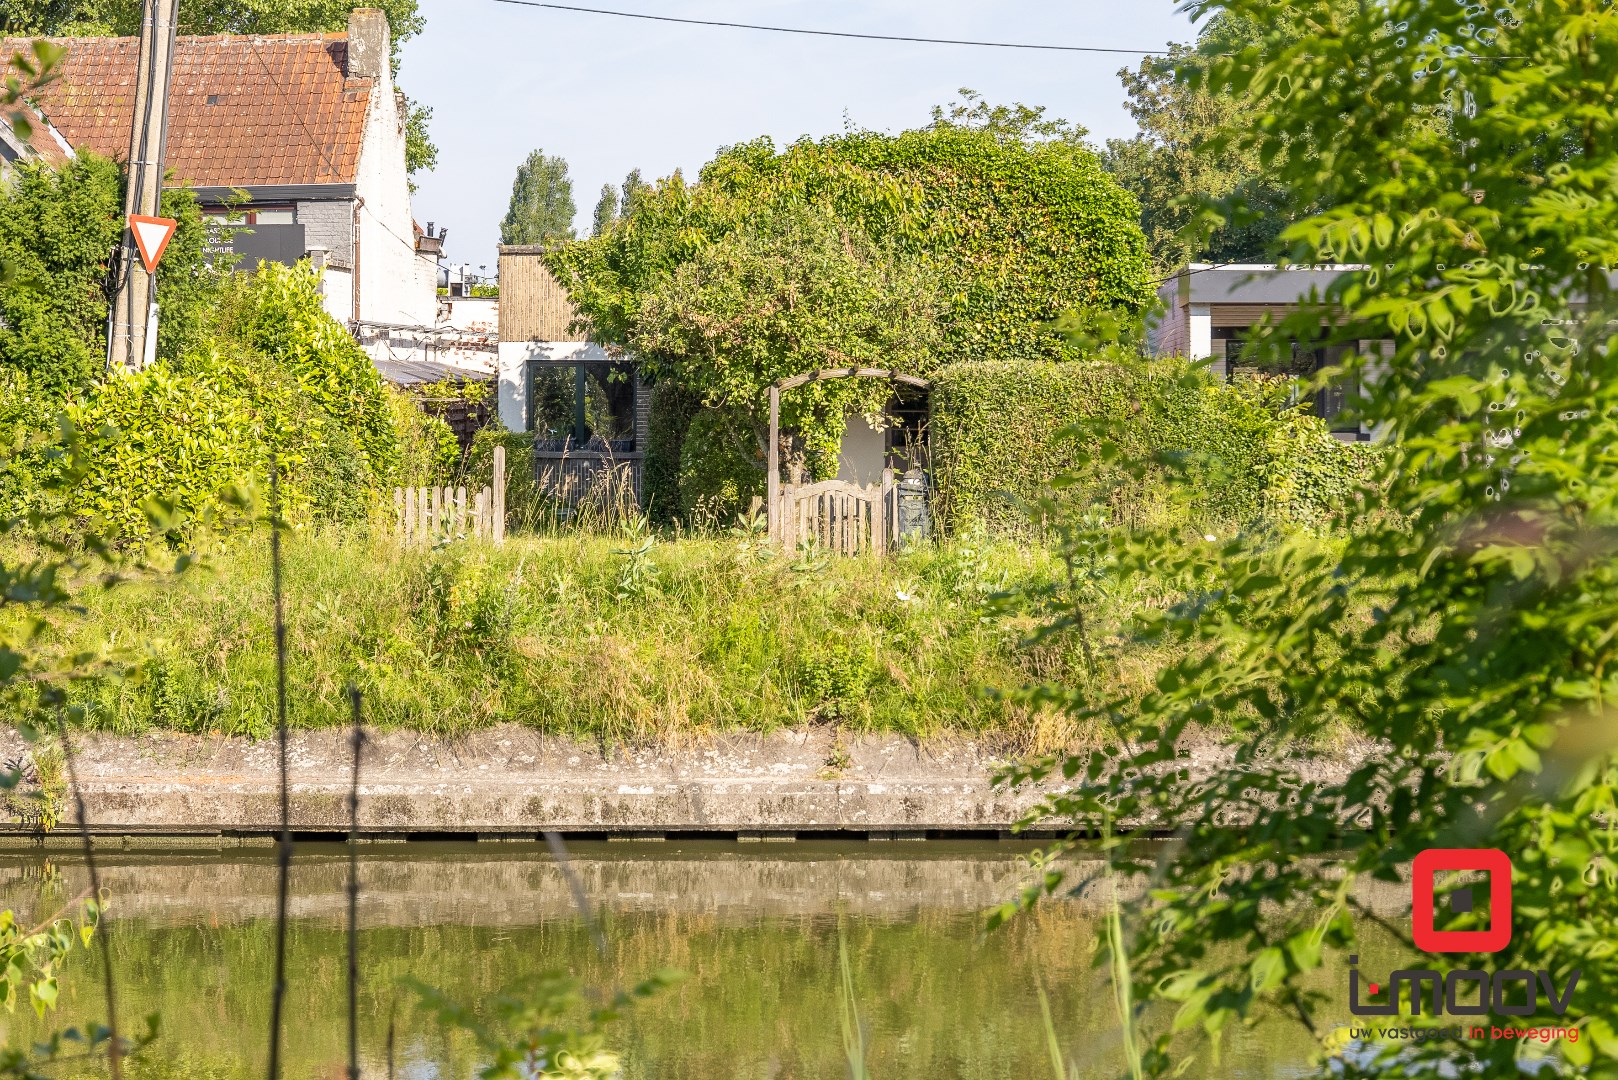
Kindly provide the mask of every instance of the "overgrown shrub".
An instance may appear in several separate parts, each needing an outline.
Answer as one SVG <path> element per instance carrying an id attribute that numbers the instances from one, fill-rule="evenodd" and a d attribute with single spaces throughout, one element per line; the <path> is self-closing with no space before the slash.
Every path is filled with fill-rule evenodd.
<path id="1" fill-rule="evenodd" d="M 725 410 L 704 409 L 692 420 L 682 443 L 679 488 L 682 515 L 688 523 L 727 524 L 743 511 L 754 496 L 764 496 L 767 471 L 763 470 L 758 440 L 746 416 Z"/>
<path id="2" fill-rule="evenodd" d="M 457 435 L 443 419 L 424 410 L 418 397 L 408 392 L 389 388 L 387 392 L 393 427 L 398 441 L 399 463 L 394 479 L 397 485 L 408 487 L 433 486 L 450 482 L 463 463 L 463 452 Z"/>
<path id="3" fill-rule="evenodd" d="M 34 507 L 63 463 L 46 440 L 61 412 L 85 434 L 86 458 L 82 476 L 65 495 L 65 510 L 100 523 L 107 536 L 136 540 L 150 527 L 147 510 L 156 500 L 171 505 L 183 519 L 209 516 L 233 500 L 220 500 L 232 488 L 266 481 L 272 454 L 281 467 L 283 509 L 294 520 L 355 520 L 365 516 L 376 493 L 394 482 L 400 463 L 399 436 L 383 383 L 369 359 L 320 305 L 317 276 L 308 268 L 273 267 L 213 283 L 211 311 L 201 345 L 138 373 L 110 376 L 61 398 L 59 380 L 41 387 L 18 365 L 0 377 L 0 439 L 19 449 L 0 475 L 0 498 L 12 513 Z"/>
<path id="4" fill-rule="evenodd" d="M 244 301 L 236 311 L 236 318 L 222 326 L 222 334 L 235 337 L 288 371 L 321 410 L 350 433 L 373 477 L 390 477 L 399 461 L 399 449 L 383 381 L 371 359 L 344 328 L 323 309 L 319 274 L 306 263 L 294 267 L 265 263 L 246 281 Z"/>
<path id="5" fill-rule="evenodd" d="M 1028 520 L 1017 504 L 1038 500 L 1057 476 L 1081 474 L 1086 483 L 1068 491 L 1072 497 L 1107 506 L 1117 524 L 1178 522 L 1203 528 L 1248 524 L 1267 514 L 1302 523 L 1325 523 L 1342 499 L 1350 497 L 1373 449 L 1338 443 L 1320 420 L 1287 406 L 1280 384 L 1258 382 L 1226 384 L 1182 360 L 1145 361 L 1115 353 L 1097 360 L 1060 363 L 1009 361 L 950 365 L 935 375 L 930 426 L 935 476 L 941 511 L 952 528 L 1020 529 Z M 1083 432 L 1104 425 L 1123 459 L 1113 464 L 1091 460 L 1096 440 Z M 1184 483 L 1163 483 L 1171 470 L 1182 475 Z"/>
<path id="6" fill-rule="evenodd" d="M 648 442 L 643 463 L 643 503 L 649 520 L 656 525 L 671 525 L 681 513 L 680 476 L 683 445 L 688 429 L 701 407 L 699 396 L 671 382 L 660 382 L 651 389 Z"/>
<path id="7" fill-rule="evenodd" d="M 123 226 L 123 184 L 118 163 L 85 152 L 58 170 L 39 162 L 17 164 L 14 180 L 0 189 L 0 258 L 10 270 L 14 284 L 0 292 L 0 364 L 25 371 L 35 391 L 64 398 L 100 377 L 106 368 L 107 284 L 111 257 L 121 242 Z M 166 252 L 157 297 L 162 309 L 157 350 L 159 358 L 175 358 L 199 342 L 219 275 L 206 259 L 206 228 L 194 194 L 178 188 L 163 194 L 163 211 L 180 225 Z"/>

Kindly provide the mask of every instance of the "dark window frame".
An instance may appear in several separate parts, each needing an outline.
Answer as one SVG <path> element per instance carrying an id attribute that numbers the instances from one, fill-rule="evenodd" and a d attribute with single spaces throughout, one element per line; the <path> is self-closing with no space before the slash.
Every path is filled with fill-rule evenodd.
<path id="1" fill-rule="evenodd" d="M 1243 349 L 1247 346 L 1250 327 L 1213 327 L 1211 331 L 1211 340 L 1226 342 L 1224 371 L 1226 384 L 1235 383 L 1240 368 L 1259 374 L 1289 375 L 1296 379 L 1311 378 L 1323 369 L 1334 365 L 1343 351 L 1353 347 L 1317 342 L 1291 341 L 1292 364 L 1266 372 L 1256 363 L 1236 364 L 1231 361 L 1241 358 Z M 1335 380 L 1334 384 L 1313 392 L 1312 413 L 1323 419 L 1333 434 L 1357 434 L 1362 430 L 1359 422 L 1340 419 L 1351 399 L 1358 399 L 1360 388 L 1358 379 Z M 1231 343 L 1238 345 L 1234 355 L 1230 349 Z M 1336 349 L 1338 356 L 1330 355 Z"/>
<path id="2" fill-rule="evenodd" d="M 636 454 L 640 449 L 637 432 L 637 421 L 642 389 L 634 363 L 624 360 L 572 360 L 560 361 L 530 359 L 526 365 L 525 388 L 526 407 L 524 421 L 525 430 L 534 437 L 536 450 L 543 453 L 564 453 L 575 454 L 601 452 L 613 455 Z M 572 422 L 561 436 L 542 437 L 537 428 L 539 417 L 539 371 L 573 371 L 572 404 L 574 410 Z M 596 440 L 596 433 L 589 427 L 586 398 L 591 369 L 607 369 L 608 375 L 602 382 L 603 387 L 612 381 L 611 374 L 616 371 L 624 376 L 625 397 L 612 412 L 620 430 L 627 432 L 627 437 Z M 594 441 L 598 449 L 590 449 Z"/>

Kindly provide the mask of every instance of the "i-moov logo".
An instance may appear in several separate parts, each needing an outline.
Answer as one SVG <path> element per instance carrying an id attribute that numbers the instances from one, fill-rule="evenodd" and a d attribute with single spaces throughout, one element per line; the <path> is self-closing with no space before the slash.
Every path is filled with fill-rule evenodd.
<path id="1" fill-rule="evenodd" d="M 1424 953 L 1496 953 L 1506 948 L 1512 937 L 1512 866 L 1506 853 L 1493 849 L 1429 849 L 1414 859 L 1412 880 L 1413 942 Z M 1516 969 L 1456 969 L 1445 974 L 1426 968 L 1397 969 L 1384 982 L 1362 980 L 1357 956 L 1350 955 L 1350 1011 L 1357 1016 L 1398 1016 L 1406 987 L 1414 1014 L 1469 1016 L 1531 1016 L 1538 1012 L 1541 993 L 1553 1013 L 1564 1016 L 1583 972 L 1575 968 L 1559 988 L 1548 970 Z M 1479 872 L 1488 874 L 1488 926 L 1482 929 L 1448 930 L 1438 928 L 1437 879 L 1444 872 Z M 1477 886 L 1460 886 L 1447 892 L 1447 905 L 1452 915 L 1474 912 Z"/>

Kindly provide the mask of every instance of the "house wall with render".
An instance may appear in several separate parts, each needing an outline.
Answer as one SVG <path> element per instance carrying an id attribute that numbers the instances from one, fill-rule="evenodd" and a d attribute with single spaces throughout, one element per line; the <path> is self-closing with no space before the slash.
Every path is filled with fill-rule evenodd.
<path id="1" fill-rule="evenodd" d="M 502 245 L 499 250 L 500 303 L 499 308 L 499 416 L 502 424 L 512 431 L 528 430 L 528 366 L 533 361 L 603 362 L 612 359 L 602 347 L 589 342 L 587 334 L 573 327 L 578 316 L 565 290 L 543 263 L 544 247 L 537 245 Z"/>
<path id="2" fill-rule="evenodd" d="M 371 90 L 355 184 L 359 220 L 354 232 L 358 246 L 359 308 L 355 317 L 361 322 L 415 326 L 432 326 L 436 316 L 436 260 L 418 252 L 405 159 L 407 100 L 391 81 L 389 28 L 384 14 L 378 9 L 357 9 L 350 20 L 349 80 L 370 80 Z"/>

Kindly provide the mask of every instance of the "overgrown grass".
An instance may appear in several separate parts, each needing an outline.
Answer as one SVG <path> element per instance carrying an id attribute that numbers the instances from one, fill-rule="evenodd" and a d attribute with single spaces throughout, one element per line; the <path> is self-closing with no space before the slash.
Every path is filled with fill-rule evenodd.
<path id="1" fill-rule="evenodd" d="M 1083 663 L 1077 642 L 1059 638 L 1025 649 L 1033 616 L 989 613 L 988 601 L 997 593 L 1057 576 L 1050 554 L 1039 548 L 966 543 L 909 551 L 887 560 L 770 555 L 755 534 L 659 541 L 648 536 L 519 537 L 498 548 L 455 543 L 436 550 L 409 550 L 357 530 L 297 534 L 286 543 L 292 722 L 305 728 L 345 724 L 344 687 L 352 681 L 366 692 L 368 719 L 381 726 L 450 735 L 505 722 L 607 742 L 665 740 L 730 730 L 760 731 L 833 722 L 850 731 L 991 733 L 1020 749 L 1055 748 L 1078 735 L 1062 721 L 983 692 L 1036 681 L 1080 679 Z M 74 648 L 140 647 L 143 672 L 131 682 L 86 687 L 89 724 L 122 734 L 159 730 L 263 736 L 272 731 L 274 678 L 268 545 L 260 539 L 234 541 L 176 584 L 135 585 L 86 596 L 84 611 L 51 631 L 62 645 Z"/>

